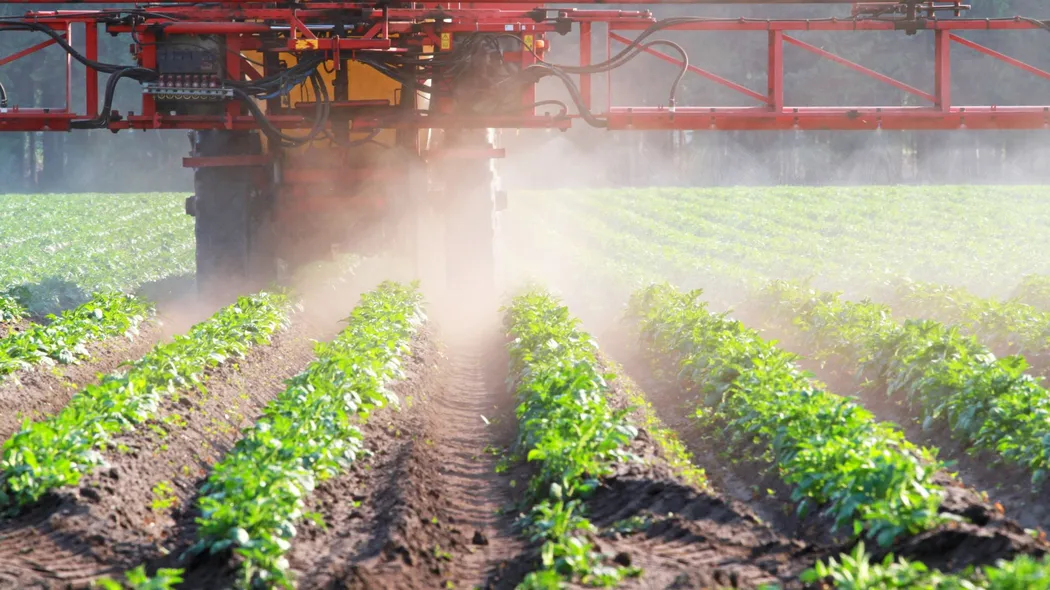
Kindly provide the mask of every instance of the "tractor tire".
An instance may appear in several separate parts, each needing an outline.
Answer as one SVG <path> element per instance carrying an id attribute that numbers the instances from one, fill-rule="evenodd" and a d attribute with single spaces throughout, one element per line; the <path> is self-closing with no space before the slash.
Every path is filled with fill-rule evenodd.
<path id="1" fill-rule="evenodd" d="M 220 166 L 199 168 L 194 173 L 195 195 L 192 200 L 192 213 L 195 218 L 197 284 L 199 295 L 206 300 L 227 303 L 241 295 L 261 289 L 276 278 L 276 260 L 272 221 L 273 191 L 269 167 Z M 263 149 L 258 134 L 242 132 L 208 130 L 194 133 L 191 137 L 194 155 L 200 157 L 262 154 Z"/>
<path id="2" fill-rule="evenodd" d="M 496 280 L 495 271 L 495 214 L 498 186 L 494 159 L 465 159 L 456 162 L 454 173 L 448 176 L 445 189 L 448 202 L 445 227 L 447 289 L 451 294 L 469 297 L 473 300 L 486 301 L 495 297 Z M 455 139 L 455 146 L 462 148 L 488 149 L 493 147 L 487 130 L 463 131 Z"/>

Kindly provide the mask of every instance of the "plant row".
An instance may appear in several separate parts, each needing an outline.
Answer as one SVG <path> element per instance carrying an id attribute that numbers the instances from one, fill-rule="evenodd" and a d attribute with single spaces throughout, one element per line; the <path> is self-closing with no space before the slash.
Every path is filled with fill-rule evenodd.
<path id="1" fill-rule="evenodd" d="M 1048 216 L 1033 189 L 946 187 L 866 187 L 850 188 L 780 187 L 772 188 L 662 189 L 630 189 L 554 192 L 550 195 L 529 195 L 527 206 L 550 207 L 552 203 L 580 214 L 594 216 L 644 240 L 673 241 L 702 257 L 716 259 L 762 275 L 786 278 L 812 276 L 869 290 L 887 277 L 913 276 L 936 282 L 963 284 L 976 288 L 1005 284 L 1033 268 L 1035 261 L 1016 256 L 1016 252 L 1032 250 L 1026 236 Z"/>
<path id="2" fill-rule="evenodd" d="M 17 322 L 25 316 L 25 309 L 14 299 L 4 295 L 0 295 L 0 324 L 10 322 Z"/>
<path id="3" fill-rule="evenodd" d="M 1034 274 L 1024 276 L 1021 283 L 1014 292 L 1014 299 L 1020 302 L 1037 308 L 1041 310 L 1050 310 L 1050 276 Z"/>
<path id="4" fill-rule="evenodd" d="M 937 570 L 931 570 L 923 563 L 894 558 L 892 554 L 886 556 L 881 563 L 873 563 L 863 543 L 858 543 L 852 552 L 825 562 L 821 561 L 803 574 L 802 581 L 819 588 L 834 588 L 838 590 L 893 590 L 897 589 L 920 590 L 1044 590 L 1050 587 L 1050 556 L 1037 559 L 1027 555 L 1021 555 L 1012 560 L 1000 560 L 995 564 L 978 568 L 971 566 L 958 574 L 945 574 Z"/>
<path id="5" fill-rule="evenodd" d="M 805 336 L 804 346 L 823 359 L 835 358 L 854 370 L 860 381 L 885 385 L 889 396 L 899 392 L 920 412 L 924 428 L 929 428 L 940 422 L 949 426 L 951 433 L 974 447 L 999 453 L 1004 459 L 1032 470 L 1033 485 L 1044 481 L 1050 467 L 1050 394 L 1025 372 L 1027 365 L 1020 356 L 998 358 L 971 336 L 964 336 L 958 329 L 930 320 L 909 320 L 900 325 L 892 319 L 889 308 L 869 301 L 845 302 L 838 293 L 817 292 L 793 283 L 775 281 L 766 287 L 758 299 L 776 322 L 798 326 Z"/>
<path id="6" fill-rule="evenodd" d="M 272 334 L 286 325 L 290 304 L 283 294 L 262 293 L 241 298 L 206 321 L 196 325 L 185 335 L 176 336 L 170 343 L 161 344 L 131 366 L 127 373 L 110 375 L 79 392 L 60 413 L 39 422 L 28 422 L 0 448 L 0 510 L 12 511 L 37 500 L 47 492 L 62 486 L 76 485 L 80 479 L 104 463 L 103 455 L 114 437 L 157 415 L 162 400 L 180 391 L 202 386 L 208 369 L 243 356 L 254 346 L 268 343 Z"/>
<path id="7" fill-rule="evenodd" d="M 938 284 L 905 282 L 898 286 L 893 308 L 898 315 L 903 316 L 930 319 L 959 326 L 992 349 L 1015 354 L 1044 353 L 1050 346 L 1050 313 L 1015 300 L 1003 300 L 979 297 L 962 288 Z"/>
<path id="8" fill-rule="evenodd" d="M 726 429 L 732 450 L 743 456 L 756 453 L 773 463 L 784 482 L 793 487 L 792 496 L 802 516 L 815 509 L 833 520 L 836 530 L 875 539 L 882 546 L 902 535 L 915 534 L 939 524 L 945 517 L 937 515 L 943 492 L 933 481 L 939 465 L 933 452 L 910 444 L 901 432 L 889 424 L 876 422 L 871 413 L 847 399 L 813 387 L 807 374 L 798 369 L 793 355 L 762 339 L 757 332 L 722 314 L 711 313 L 699 299 L 700 291 L 680 292 L 668 285 L 653 285 L 634 294 L 628 308 L 644 344 L 653 357 L 671 363 L 681 382 L 700 396 L 696 416 L 707 425 Z"/>
<path id="9" fill-rule="evenodd" d="M 399 401 L 386 387 L 389 382 L 402 376 L 400 362 L 409 350 L 413 336 L 423 322 L 422 299 L 416 287 L 384 282 L 374 291 L 366 293 L 348 318 L 348 325 L 332 342 L 316 344 L 317 358 L 304 371 L 287 381 L 287 389 L 266 407 L 262 416 L 221 462 L 217 464 L 202 489 L 197 545 L 190 552 L 208 551 L 213 554 L 229 550 L 239 554 L 242 579 L 246 588 L 255 581 L 271 586 L 292 586 L 286 556 L 296 532 L 296 522 L 304 516 L 305 500 L 317 483 L 338 474 L 350 465 L 362 451 L 362 434 L 357 424 L 373 410 Z"/>
<path id="10" fill-rule="evenodd" d="M 109 195 L 87 194 L 83 195 L 22 195 L 0 198 L 0 292 L 18 291 L 10 293 L 34 315 L 53 313 L 80 304 L 96 291 L 125 291 L 172 276 L 192 273 L 194 264 L 193 222 L 183 214 L 183 196 L 175 194 L 139 194 Z"/>
<path id="11" fill-rule="evenodd" d="M 641 574 L 639 569 L 611 565 L 586 535 L 596 530 L 586 518 L 584 501 L 600 484 L 600 478 L 610 472 L 611 465 L 629 458 L 628 446 L 638 433 L 627 417 L 627 410 L 614 410 L 607 401 L 607 377 L 601 373 L 595 354 L 596 346 L 591 337 L 577 327 L 579 323 L 559 301 L 544 291 L 534 290 L 514 298 L 505 316 L 511 363 L 510 372 L 516 391 L 518 428 L 517 451 L 539 467 L 527 486 L 526 501 L 530 507 L 521 524 L 532 542 L 542 542 L 541 569 L 526 575 L 522 588 L 556 588 L 566 581 L 607 587 L 628 576 Z"/>
<path id="12" fill-rule="evenodd" d="M 32 366 L 49 359 L 63 364 L 70 364 L 89 356 L 86 346 L 89 342 L 119 335 L 130 337 L 136 335 L 138 325 L 152 310 L 151 305 L 131 295 L 117 292 L 96 293 L 89 301 L 73 309 L 64 311 L 58 316 L 48 316 L 46 324 L 34 324 L 22 332 L 0 339 L 0 375 L 9 374 Z"/>

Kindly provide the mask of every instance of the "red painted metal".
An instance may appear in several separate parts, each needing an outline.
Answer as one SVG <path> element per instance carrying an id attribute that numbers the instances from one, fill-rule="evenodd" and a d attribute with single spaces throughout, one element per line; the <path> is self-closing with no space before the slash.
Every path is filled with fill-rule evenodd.
<path id="1" fill-rule="evenodd" d="M 936 103 L 936 97 L 924 91 L 877 72 L 871 69 L 824 50 L 820 48 L 787 35 L 782 35 L 783 41 L 830 60 L 872 78 L 924 99 L 932 103 Z"/>
<path id="2" fill-rule="evenodd" d="M 86 68 L 86 108 L 85 112 L 88 118 L 93 118 L 98 115 L 99 107 L 98 71 L 90 68 Z M 97 60 L 98 56 L 98 24 L 94 22 L 85 22 L 85 56 L 92 61 Z"/>
<path id="3" fill-rule="evenodd" d="M 783 32 L 779 30 L 770 30 L 768 34 L 768 67 L 767 71 L 768 91 L 768 103 L 773 110 L 780 111 L 784 108 L 784 94 L 783 87 L 784 81 Z"/>
<path id="4" fill-rule="evenodd" d="M 796 107 L 777 112 L 760 107 L 749 108 L 711 108 L 679 107 L 673 111 L 663 107 L 614 108 L 607 115 L 610 130 L 677 130 L 681 129 L 751 131 L 774 130 L 847 130 L 860 131 L 881 129 L 894 130 L 1015 129 L 1035 129 L 1050 128 L 1050 107 L 1013 107 L 954 107 L 947 113 L 933 107 L 897 107 L 893 108 L 871 107 Z"/>
<path id="5" fill-rule="evenodd" d="M 1042 78 L 1050 80 L 1050 72 L 1035 67 L 1016 59 L 954 34 L 949 34 L 950 39 L 955 42 L 984 54 L 995 58 L 1010 65 Z"/>
<path id="6" fill-rule="evenodd" d="M 232 155 L 228 156 L 190 157 L 183 158 L 183 168 L 233 167 L 258 166 L 265 166 L 271 164 L 273 160 L 272 156 L 266 155 Z"/>
<path id="7" fill-rule="evenodd" d="M 668 31 L 764 32 L 768 38 L 767 81 L 763 94 L 690 63 L 687 71 L 757 101 L 761 106 L 711 107 L 677 104 L 675 109 L 615 106 L 612 75 L 606 74 L 609 107 L 603 110 L 594 105 L 594 74 L 580 74 L 579 87 L 582 103 L 611 129 L 874 129 L 1041 128 L 1046 126 L 1049 107 L 953 105 L 951 43 L 959 43 L 1042 79 L 1050 79 L 1049 72 L 964 38 L 959 33 L 976 30 L 1008 32 L 1039 29 L 1041 24 L 1023 19 L 919 19 L 911 21 L 839 18 L 801 20 L 727 19 L 686 20 L 664 28 Z M 580 65 L 592 65 L 592 45 L 595 34 L 604 34 L 608 59 L 612 42 L 631 44 L 626 32 L 645 30 L 657 22 L 648 11 L 570 8 L 534 12 L 529 4 L 496 0 L 474 4 L 425 4 L 418 8 L 387 8 L 352 2 L 313 2 L 289 8 L 257 1 L 233 0 L 201 6 L 177 0 L 164 5 L 147 5 L 151 14 L 139 20 L 117 22 L 117 9 L 40 11 L 27 14 L 24 19 L 68 31 L 75 22 L 85 24 L 85 56 L 98 59 L 98 24 L 105 23 L 109 34 L 135 33 L 137 44 L 136 60 L 144 67 L 155 68 L 158 34 L 222 35 L 228 49 L 225 69 L 232 78 L 263 76 L 237 55 L 240 50 L 322 52 L 330 58 L 382 51 L 409 51 L 427 45 L 440 45 L 445 36 L 488 31 L 514 35 L 544 56 L 546 34 L 568 26 L 580 28 Z M 785 42 L 930 102 L 932 106 L 919 108 L 889 105 L 818 107 L 785 103 L 784 70 L 792 66 L 784 51 Z M 794 35 L 806 31 L 837 31 L 848 34 L 894 30 L 932 34 L 935 38 L 935 63 L 931 76 L 931 93 L 809 44 Z M 352 130 L 452 128 L 569 128 L 580 116 L 538 116 L 524 109 L 521 114 L 491 115 L 456 114 L 447 104 L 430 113 L 411 111 L 384 103 L 354 101 L 333 103 L 333 110 L 366 107 L 352 118 Z M 256 129 L 260 126 L 237 101 L 230 101 L 223 116 L 173 115 L 156 112 L 154 97 L 145 94 L 137 114 L 113 117 L 109 129 Z M 97 72 L 87 68 L 85 112 L 73 114 L 64 109 L 12 109 L 0 115 L 0 130 L 69 130 L 72 121 L 93 119 L 98 113 L 99 93 Z M 306 102 L 295 109 L 279 109 L 266 115 L 272 125 L 281 129 L 302 129 L 312 125 Z M 326 35 L 334 11 L 348 11 L 360 25 L 339 38 Z M 531 50 L 505 50 L 505 61 L 526 67 L 537 60 Z M 657 49 L 644 48 L 647 55 L 681 66 L 682 61 Z M 0 66 L 54 43 L 47 41 L 0 61 Z M 533 104 L 535 88 L 531 85 L 521 90 L 521 105 Z M 637 4 L 686 3 L 726 3 L 704 0 L 689 2 L 642 2 Z M 539 13 L 560 17 L 560 22 L 535 18 Z M 67 97 L 74 86 L 67 71 Z M 849 4 L 844 1 L 809 3 Z"/>
<path id="8" fill-rule="evenodd" d="M 689 64 L 686 69 L 718 84 L 750 97 L 764 104 L 771 104 L 770 98 L 737 83 L 691 64 Z M 647 47 L 641 47 L 642 51 L 657 58 L 680 67 L 683 65 L 683 61 L 658 50 Z M 623 44 L 629 44 L 631 40 L 623 36 L 616 33 L 610 32 L 609 37 L 613 40 Z"/>
<path id="9" fill-rule="evenodd" d="M 580 23 L 580 66 L 590 66 L 592 63 L 591 59 L 592 53 L 592 23 L 588 21 Z M 590 74 L 585 73 L 580 75 L 580 92 L 584 105 L 589 109 L 593 108 L 592 97 L 592 80 Z"/>
<path id="10" fill-rule="evenodd" d="M 21 58 L 39 51 L 57 43 L 54 39 L 49 39 L 37 44 L 0 59 L 0 67 Z"/>
<path id="11" fill-rule="evenodd" d="M 951 35 L 945 31 L 935 31 L 935 104 L 944 112 L 950 111 L 951 105 L 951 64 L 950 60 L 951 50 Z"/>

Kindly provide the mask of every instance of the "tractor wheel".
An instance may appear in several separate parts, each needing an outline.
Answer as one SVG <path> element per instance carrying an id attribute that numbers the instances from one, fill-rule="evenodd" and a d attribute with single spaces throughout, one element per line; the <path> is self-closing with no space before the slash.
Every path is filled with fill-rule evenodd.
<path id="1" fill-rule="evenodd" d="M 445 230 L 447 289 L 451 294 L 485 300 L 495 296 L 495 208 L 498 182 L 493 159 L 463 159 L 455 161 L 454 170 L 447 177 L 445 189 L 447 202 Z M 459 132 L 449 143 L 450 148 L 483 150 L 493 148 L 489 132 L 485 130 Z"/>
<path id="2" fill-rule="evenodd" d="M 216 166 L 196 169 L 194 175 L 195 195 L 187 205 L 188 212 L 195 217 L 196 259 L 198 292 L 204 299 L 228 302 L 237 296 L 261 289 L 276 278 L 276 261 L 271 217 L 273 193 L 269 167 Z M 262 154 L 262 145 L 256 133 L 208 130 L 194 133 L 192 139 L 194 155 L 200 157 Z"/>

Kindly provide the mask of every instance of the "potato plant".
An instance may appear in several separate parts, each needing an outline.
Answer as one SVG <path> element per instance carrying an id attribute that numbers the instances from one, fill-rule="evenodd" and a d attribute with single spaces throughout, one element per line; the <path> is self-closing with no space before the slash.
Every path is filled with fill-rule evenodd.
<path id="1" fill-rule="evenodd" d="M 153 312 L 152 305 L 131 295 L 117 292 L 99 292 L 87 302 L 73 309 L 61 312 L 58 316 L 49 316 L 47 324 L 33 324 L 25 330 L 0 340 L 0 376 L 29 368 L 44 361 L 71 364 L 88 357 L 87 344 L 115 336 L 134 337 L 140 323 Z"/>
<path id="2" fill-rule="evenodd" d="M 660 356 L 677 369 L 679 381 L 698 395 L 697 417 L 713 426 L 724 428 L 733 449 L 746 454 L 754 441 L 761 441 L 782 479 L 791 486 L 800 515 L 816 509 L 833 519 L 836 526 L 848 533 L 873 538 L 881 545 L 888 545 L 900 536 L 928 530 L 943 520 L 937 513 L 943 494 L 932 478 L 940 466 L 932 451 L 914 446 L 894 426 L 874 421 L 872 414 L 849 400 L 812 387 L 807 376 L 794 365 L 795 356 L 779 349 L 739 322 L 721 314 L 712 314 L 699 299 L 700 291 L 680 292 L 666 284 L 651 286 L 635 294 L 629 308 L 642 340 L 651 354 Z"/>
<path id="3" fill-rule="evenodd" d="M 616 461 L 629 460 L 628 446 L 638 431 L 628 420 L 627 409 L 613 410 L 605 398 L 608 377 L 600 372 L 595 354 L 596 344 L 562 304 L 543 290 L 533 290 L 514 298 L 504 319 L 510 338 L 511 374 L 519 404 L 516 410 L 519 428 L 517 450 L 531 462 L 538 462 L 539 470 L 529 481 L 527 501 L 530 509 L 524 519 L 526 533 L 533 542 L 542 542 L 541 569 L 529 574 L 522 583 L 522 588 L 556 588 L 564 582 L 578 581 L 588 585 L 611 586 L 628 576 L 640 575 L 638 568 L 611 565 L 584 534 L 596 532 L 585 516 L 585 500 Z"/>
<path id="4" fill-rule="evenodd" d="M 947 423 L 953 435 L 978 448 L 997 452 L 1003 459 L 1031 470 L 1033 486 L 1045 481 L 1050 471 L 1050 393 L 1024 371 L 1028 368 L 1022 356 L 998 358 L 973 338 L 962 335 L 959 329 L 930 320 L 907 320 L 901 325 L 892 319 L 889 308 L 868 301 L 848 302 L 837 293 L 819 292 L 788 282 L 772 282 L 757 300 L 781 324 L 798 326 L 806 336 L 806 346 L 821 358 L 836 357 L 856 372 L 858 380 L 886 386 L 888 396 L 899 393 L 920 412 L 921 422 L 927 429 L 939 421 Z"/>
<path id="5" fill-rule="evenodd" d="M 386 386 L 401 376 L 400 361 L 409 351 L 412 338 L 425 320 L 418 288 L 385 281 L 375 290 L 365 294 L 347 320 L 347 327 L 331 342 L 316 345 L 317 358 L 306 369 L 287 382 L 287 389 L 266 407 L 262 415 L 220 463 L 216 464 L 200 494 L 199 541 L 191 551 L 195 553 L 232 551 L 240 556 L 241 580 L 246 587 L 256 583 L 272 586 L 292 587 L 292 580 L 285 554 L 290 549 L 298 521 L 303 517 L 306 499 L 318 482 L 340 474 L 364 451 L 365 442 L 358 425 L 371 411 L 399 401 Z"/>
<path id="6" fill-rule="evenodd" d="M 242 298 L 168 343 L 161 344 L 131 366 L 127 372 L 110 375 L 80 391 L 59 414 L 45 420 L 27 423 L 0 447 L 0 510 L 10 512 L 37 501 L 46 493 L 58 487 L 75 485 L 86 475 L 104 463 L 104 454 L 110 447 L 114 436 L 127 431 L 155 416 L 166 398 L 178 391 L 198 388 L 207 378 L 207 370 L 242 357 L 254 346 L 268 343 L 272 335 L 287 324 L 290 304 L 285 294 L 262 293 Z"/>

